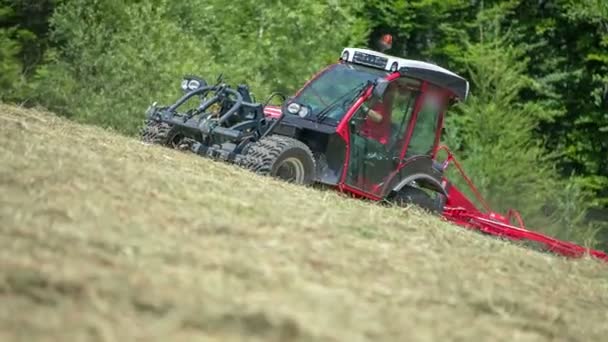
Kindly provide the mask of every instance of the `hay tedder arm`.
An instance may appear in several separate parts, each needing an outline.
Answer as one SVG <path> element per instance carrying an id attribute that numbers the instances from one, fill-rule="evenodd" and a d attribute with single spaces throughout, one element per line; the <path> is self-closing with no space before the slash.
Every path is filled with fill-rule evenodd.
<path id="1" fill-rule="evenodd" d="M 450 150 L 446 146 L 442 146 L 438 149 L 447 152 L 447 157 L 442 166 L 445 171 L 451 165 L 455 166 L 482 207 L 482 211 L 454 185 L 444 178 L 444 184 L 448 194 L 443 213 L 444 218 L 457 225 L 491 235 L 510 240 L 535 243 L 550 252 L 564 256 L 576 258 L 588 255 L 604 261 L 608 262 L 608 254 L 601 251 L 591 249 L 569 242 L 564 241 L 527 229 L 519 213 L 512 209 L 505 216 L 491 210 L 489 206 L 463 169 Z M 513 225 L 511 221 L 516 221 L 517 225 Z"/>

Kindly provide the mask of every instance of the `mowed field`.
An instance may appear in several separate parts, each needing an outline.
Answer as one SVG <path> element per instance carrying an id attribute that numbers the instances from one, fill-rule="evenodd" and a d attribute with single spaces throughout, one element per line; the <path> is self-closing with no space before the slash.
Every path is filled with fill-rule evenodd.
<path id="1" fill-rule="evenodd" d="M 0 341 L 472 341 L 606 341 L 608 334 L 608 265 L 588 259 L 568 260 L 537 252 L 461 229 L 412 209 L 384 207 L 349 198 L 331 191 L 300 187 L 261 177 L 229 165 L 150 145 L 94 127 L 80 125 L 44 112 L 26 110 L 0 104 Z"/>

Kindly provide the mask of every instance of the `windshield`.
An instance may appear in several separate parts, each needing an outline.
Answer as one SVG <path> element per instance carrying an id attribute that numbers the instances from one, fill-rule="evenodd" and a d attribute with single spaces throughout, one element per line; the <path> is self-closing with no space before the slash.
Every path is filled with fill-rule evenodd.
<path id="1" fill-rule="evenodd" d="M 315 119 L 320 118 L 319 113 L 324 122 L 336 124 L 339 122 L 355 99 L 355 95 L 360 94 L 357 90 L 364 86 L 368 81 L 372 81 L 380 77 L 386 76 L 388 72 L 363 66 L 351 64 L 336 64 L 325 71 L 318 77 L 312 81 L 295 97 L 294 101 L 311 107 L 312 111 L 311 117 Z"/>

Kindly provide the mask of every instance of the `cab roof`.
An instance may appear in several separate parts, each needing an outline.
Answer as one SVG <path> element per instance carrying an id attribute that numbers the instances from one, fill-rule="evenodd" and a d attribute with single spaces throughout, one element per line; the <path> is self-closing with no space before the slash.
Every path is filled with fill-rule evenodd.
<path id="1" fill-rule="evenodd" d="M 469 82 L 462 77 L 451 71 L 437 65 L 426 62 L 401 58 L 388 55 L 372 50 L 356 48 L 346 48 L 342 51 L 341 60 L 350 63 L 359 64 L 392 72 L 400 72 L 402 75 L 423 80 L 450 91 L 459 99 L 462 101 L 466 100 L 469 92 Z"/>

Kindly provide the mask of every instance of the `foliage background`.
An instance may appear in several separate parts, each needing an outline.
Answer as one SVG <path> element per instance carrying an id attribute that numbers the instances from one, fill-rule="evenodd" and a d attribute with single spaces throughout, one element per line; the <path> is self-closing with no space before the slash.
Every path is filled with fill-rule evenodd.
<path id="1" fill-rule="evenodd" d="M 145 109 L 152 101 L 169 102 L 178 95 L 181 75 L 193 73 L 212 80 L 222 72 L 231 83 L 247 82 L 260 101 L 273 91 L 293 92 L 317 70 L 336 59 L 342 46 L 372 46 L 379 34 L 392 33 L 396 39 L 390 54 L 434 62 L 455 70 L 472 81 L 471 100 L 455 108 L 449 115 L 445 138 L 493 205 L 502 210 L 513 207 L 520 209 L 530 224 L 563 238 L 590 242 L 597 247 L 608 249 L 608 231 L 606 227 L 608 202 L 608 2 L 601 0 L 492 1 L 488 0 L 326 0 L 270 0 L 229 2 L 221 0 L 195 0 L 184 2 L 161 0 L 137 1 L 99 0 L 0 0 L 0 100 L 29 106 L 40 105 L 76 120 L 100 125 L 128 134 L 136 134 Z"/>

